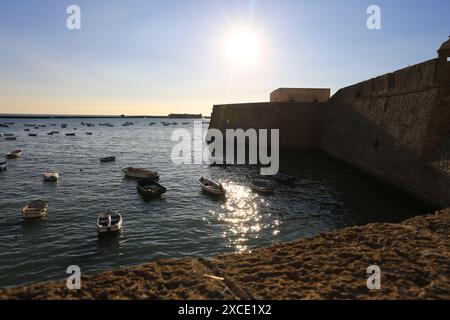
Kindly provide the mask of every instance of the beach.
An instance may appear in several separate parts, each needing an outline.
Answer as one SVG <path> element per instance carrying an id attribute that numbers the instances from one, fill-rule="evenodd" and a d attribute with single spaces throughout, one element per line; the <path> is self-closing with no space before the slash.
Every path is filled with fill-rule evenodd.
<path id="1" fill-rule="evenodd" d="M 267 299 L 450 299 L 450 208 L 432 214 L 416 217 L 400 223 L 377 223 L 331 231 L 316 236 L 278 244 L 246 253 L 221 255 L 208 259 L 199 258 L 167 259 L 83 277 L 81 290 L 68 290 L 65 280 L 0 290 L 0 299 L 35 299 L 39 300 L 82 299 Z M 369 265 L 378 265 L 381 270 L 381 290 L 369 290 L 366 284 L 368 276 L 366 270 Z"/>

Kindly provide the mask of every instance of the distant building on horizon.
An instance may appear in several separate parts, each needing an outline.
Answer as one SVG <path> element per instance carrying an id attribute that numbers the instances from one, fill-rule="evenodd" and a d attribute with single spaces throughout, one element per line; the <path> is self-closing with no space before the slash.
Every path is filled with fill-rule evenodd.
<path id="1" fill-rule="evenodd" d="M 200 119 L 202 118 L 202 114 L 190 114 L 184 113 L 186 114 L 169 114 L 168 117 L 171 118 L 193 118 Z"/>
<path id="2" fill-rule="evenodd" d="M 324 102 L 328 101 L 331 95 L 331 89 L 327 88 L 280 88 L 273 91 L 270 95 L 270 102 Z"/>

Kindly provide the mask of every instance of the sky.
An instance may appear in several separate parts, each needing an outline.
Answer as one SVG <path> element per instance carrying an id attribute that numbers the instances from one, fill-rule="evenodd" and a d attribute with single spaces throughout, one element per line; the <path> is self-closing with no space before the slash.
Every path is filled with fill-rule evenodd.
<path id="1" fill-rule="evenodd" d="M 268 101 L 270 92 L 279 87 L 318 87 L 331 88 L 333 92 L 345 86 L 436 57 L 436 50 L 450 35 L 450 0 L 370 0 L 314 0 L 177 0 L 128 0 L 1 0 L 0 5 L 0 113 L 26 114 L 139 115 L 166 115 L 170 113 L 199 113 L 210 115 L 213 104 Z M 367 7 L 374 4 L 381 8 L 381 30 L 367 29 Z M 77 5 L 81 11 L 81 30 L 69 30 L 65 24 L 70 15 L 65 11 L 69 5 Z"/>

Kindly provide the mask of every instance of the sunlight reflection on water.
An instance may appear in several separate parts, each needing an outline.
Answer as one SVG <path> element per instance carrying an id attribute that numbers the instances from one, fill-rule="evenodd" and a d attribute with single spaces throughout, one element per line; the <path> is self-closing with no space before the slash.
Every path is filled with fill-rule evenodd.
<path id="1" fill-rule="evenodd" d="M 248 242 L 250 238 L 255 239 L 260 238 L 262 229 L 272 229 L 272 234 L 275 235 L 279 233 L 278 227 L 280 224 L 278 220 L 273 221 L 277 223 L 262 223 L 262 214 L 258 208 L 262 206 L 270 207 L 268 202 L 261 198 L 248 187 L 230 181 L 220 180 L 227 191 L 226 200 L 220 207 L 220 212 L 210 212 L 216 214 L 219 221 L 227 225 L 227 229 L 222 236 L 228 240 L 228 247 L 234 247 L 236 251 L 243 252 L 248 250 Z M 270 213 L 265 213 L 266 217 L 270 217 Z"/>

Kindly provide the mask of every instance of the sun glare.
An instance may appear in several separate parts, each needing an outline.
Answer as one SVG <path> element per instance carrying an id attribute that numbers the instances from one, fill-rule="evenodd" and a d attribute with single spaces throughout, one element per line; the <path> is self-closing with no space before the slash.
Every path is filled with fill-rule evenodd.
<path id="1" fill-rule="evenodd" d="M 243 65 L 253 64 L 258 57 L 260 53 L 260 42 L 257 35 L 246 30 L 242 30 L 233 33 L 228 37 L 225 43 L 225 48 L 227 56 L 236 64 Z"/>

